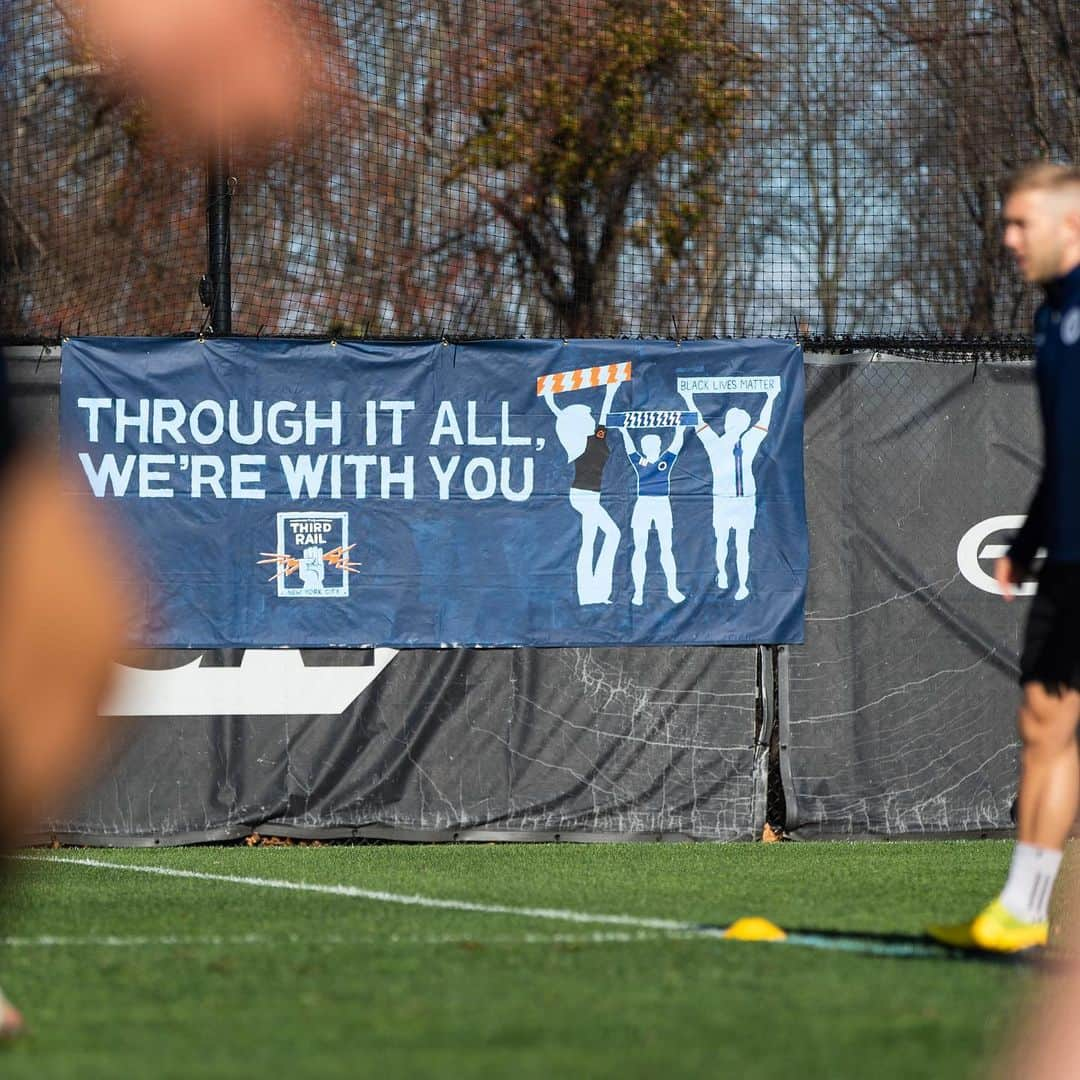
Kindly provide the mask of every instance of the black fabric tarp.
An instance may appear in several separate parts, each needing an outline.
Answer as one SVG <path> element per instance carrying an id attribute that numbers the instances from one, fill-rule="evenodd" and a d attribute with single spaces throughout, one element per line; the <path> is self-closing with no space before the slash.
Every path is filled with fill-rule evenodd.
<path id="1" fill-rule="evenodd" d="M 759 746 L 758 648 L 681 648 L 602 649 L 382 650 L 377 664 L 369 650 L 145 652 L 138 662 L 152 674 L 140 693 L 158 715 L 131 715 L 118 724 L 109 767 L 69 815 L 46 826 L 60 841 L 99 844 L 183 843 L 245 836 L 257 830 L 267 835 L 417 839 L 748 839 L 760 834 L 765 812 L 765 746 Z M 25 431 L 49 444 L 55 442 L 58 363 L 21 349 L 10 365 L 14 401 Z M 287 714 L 192 715 L 183 703 L 224 669 L 231 693 L 291 702 Z M 356 668 L 355 689 L 331 713 L 313 714 L 304 701 L 322 697 L 331 670 Z M 179 687 L 158 676 L 185 669 Z"/>
<path id="2" fill-rule="evenodd" d="M 399 651 L 355 700 L 337 715 L 134 717 L 112 767 L 69 818 L 50 825 L 61 838 L 95 843 L 184 842 L 251 834 L 419 839 L 750 838 L 760 826 L 765 776 L 755 765 L 755 649 L 602 649 Z M 369 652 L 311 650 L 301 657 L 308 674 L 330 666 L 371 664 Z M 201 664 L 237 663 L 236 654 L 206 653 Z M 173 653 L 147 659 L 173 661 L 191 656 Z"/>
<path id="3" fill-rule="evenodd" d="M 807 498 L 812 550 L 805 647 L 787 650 L 781 662 L 780 731 L 788 830 L 799 836 L 973 833 L 1008 828 L 1017 775 L 1015 725 L 1017 661 L 1028 600 L 1009 603 L 972 585 L 958 563 L 958 544 L 971 527 L 994 517 L 1023 514 L 1034 486 L 1040 447 L 1031 365 L 947 365 L 858 356 L 807 364 Z M 977 568 L 992 574 L 992 546 L 1007 542 L 1007 532 L 986 534 Z"/>
<path id="4" fill-rule="evenodd" d="M 788 832 L 798 837 L 974 834 L 1007 828 L 1016 784 L 1016 663 L 1028 600 L 1008 605 L 968 580 L 988 571 L 1004 533 L 979 533 L 974 569 L 961 570 L 956 549 L 965 533 L 982 521 L 1025 512 L 1039 457 L 1039 428 L 1029 365 L 944 365 L 860 355 L 807 358 L 806 475 L 811 554 L 806 646 L 779 649 L 779 695 L 773 700 L 772 649 L 666 649 L 227 652 L 145 654 L 145 668 L 185 672 L 181 688 L 156 693 L 153 678 L 140 692 L 154 707 L 118 726 L 113 764 L 69 815 L 48 825 L 61 840 L 105 844 L 183 843 L 248 835 L 414 839 L 750 839 L 759 836 L 766 813 L 769 738 L 775 717 Z M 25 353 L 10 366 L 16 406 L 28 430 L 55 441 L 58 364 Z M 231 700 L 279 701 L 282 707 L 215 714 L 184 694 L 221 675 L 240 695 Z M 308 708 L 342 668 L 356 669 L 333 707 Z"/>

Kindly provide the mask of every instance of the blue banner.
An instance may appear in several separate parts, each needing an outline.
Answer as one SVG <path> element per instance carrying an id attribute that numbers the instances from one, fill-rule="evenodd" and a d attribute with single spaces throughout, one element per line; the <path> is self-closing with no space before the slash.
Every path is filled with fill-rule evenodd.
<path id="1" fill-rule="evenodd" d="M 495 646 L 801 643 L 808 554 L 802 463 L 804 389 L 801 349 L 793 342 L 766 339 L 728 342 L 514 341 L 403 344 L 126 338 L 69 340 L 62 346 L 61 448 L 79 483 L 116 509 L 141 593 L 141 642 L 162 647 Z"/>

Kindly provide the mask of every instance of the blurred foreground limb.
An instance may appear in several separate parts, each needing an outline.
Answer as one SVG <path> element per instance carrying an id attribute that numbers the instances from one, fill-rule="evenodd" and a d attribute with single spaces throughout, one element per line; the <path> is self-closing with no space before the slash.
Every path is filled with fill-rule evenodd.
<path id="1" fill-rule="evenodd" d="M 0 836 L 8 847 L 65 805 L 100 762 L 109 721 L 98 714 L 125 643 L 129 601 L 120 581 L 125 557 L 90 498 L 71 492 L 58 466 L 38 452 L 23 452 L 5 465 L 0 490 L 0 780 Z"/>
<path id="2" fill-rule="evenodd" d="M 218 133 L 226 119 L 230 133 L 241 141 L 257 142 L 290 134 L 299 122 L 305 91 L 306 48 L 291 5 L 260 0 L 85 0 L 79 5 L 62 5 L 82 50 L 102 64 L 103 73 L 147 100 L 154 126 L 173 141 L 202 142 Z"/>

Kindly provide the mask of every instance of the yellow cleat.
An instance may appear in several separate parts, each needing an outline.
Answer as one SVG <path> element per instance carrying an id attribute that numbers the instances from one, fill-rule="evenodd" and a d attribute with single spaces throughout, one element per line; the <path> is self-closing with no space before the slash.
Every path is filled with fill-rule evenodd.
<path id="1" fill-rule="evenodd" d="M 940 943 L 953 948 L 970 949 L 976 948 L 971 932 L 973 921 L 956 924 L 932 924 L 926 928 L 926 935 Z"/>
<path id="2" fill-rule="evenodd" d="M 1046 946 L 1048 938 L 1048 923 L 1044 921 L 1035 923 L 1020 920 L 1005 908 L 999 900 L 995 899 L 969 923 L 946 925 L 932 925 L 927 928 L 927 933 L 931 938 L 951 947 L 971 949 L 1002 953 L 1013 953 L 1029 948 Z"/>

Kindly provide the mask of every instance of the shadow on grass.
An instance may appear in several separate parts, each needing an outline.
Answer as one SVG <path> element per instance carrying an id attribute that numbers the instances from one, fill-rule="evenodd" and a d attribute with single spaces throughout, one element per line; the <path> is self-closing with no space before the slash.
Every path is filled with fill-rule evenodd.
<path id="1" fill-rule="evenodd" d="M 827 929 L 795 928 L 786 930 L 784 940 L 755 943 L 809 948 L 834 952 L 905 959 L 932 959 L 1049 971 L 1063 971 L 1072 966 L 1077 958 L 1058 949 L 1034 948 L 1009 954 L 945 946 L 924 934 L 856 932 Z M 712 934 L 725 930 L 724 926 L 701 924 L 700 930 Z"/>

